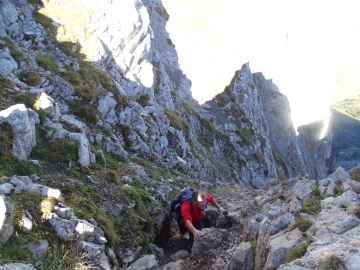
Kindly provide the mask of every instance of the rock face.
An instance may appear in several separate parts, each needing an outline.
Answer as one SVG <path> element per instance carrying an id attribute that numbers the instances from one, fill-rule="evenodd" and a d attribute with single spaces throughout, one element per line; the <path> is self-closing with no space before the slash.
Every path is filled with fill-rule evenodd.
<path id="1" fill-rule="evenodd" d="M 264 76 L 260 73 L 253 74 L 255 84 L 259 91 L 264 109 L 264 113 L 269 129 L 269 136 L 270 142 L 276 152 L 274 153 L 275 159 L 279 159 L 278 154 L 286 162 L 289 177 L 293 177 L 306 174 L 312 179 L 320 179 L 326 177 L 329 165 L 332 137 L 332 133 L 328 132 L 324 138 L 320 139 L 320 135 L 323 127 L 324 122 L 317 122 L 304 126 L 298 127 L 298 135 L 296 135 L 291 119 L 291 110 L 287 98 L 279 92 L 277 86 L 273 84 L 271 80 L 265 80 Z"/>
<path id="2" fill-rule="evenodd" d="M 205 108 L 209 108 L 211 115 L 207 116 L 213 119 L 214 126 L 229 137 L 227 144 L 226 150 L 218 147 L 212 151 L 219 154 L 218 160 L 230 157 L 237 162 L 233 165 L 236 169 L 239 180 L 247 179 L 251 186 L 258 188 L 262 186 L 271 178 L 277 178 L 276 164 L 274 159 L 269 141 L 268 127 L 264 115 L 263 105 L 256 87 L 250 70 L 249 63 L 243 65 L 242 69 L 236 72 L 231 84 L 227 86 L 226 90 L 211 101 L 205 104 Z"/>
<path id="3" fill-rule="evenodd" d="M 331 151 L 332 133 L 328 133 L 324 138 L 320 139 L 320 136 L 324 125 L 323 121 L 312 123 L 306 126 L 302 126 L 298 127 L 299 137 L 299 143 L 303 156 L 306 167 L 307 174 L 312 178 L 317 179 L 321 179 L 327 177 L 327 170 L 329 167 L 329 162 Z"/>
<path id="4" fill-rule="evenodd" d="M 288 171 L 283 171 L 291 177 L 295 177 L 299 175 L 305 175 L 306 169 L 302 154 L 291 118 L 291 112 L 289 103 L 285 95 L 281 94 L 276 85 L 270 80 L 266 80 L 261 73 L 255 73 L 253 76 L 254 82 L 259 92 L 263 104 L 264 112 L 269 131 L 269 139 L 275 153 L 274 152 L 276 160 L 280 156 L 286 163 Z"/>

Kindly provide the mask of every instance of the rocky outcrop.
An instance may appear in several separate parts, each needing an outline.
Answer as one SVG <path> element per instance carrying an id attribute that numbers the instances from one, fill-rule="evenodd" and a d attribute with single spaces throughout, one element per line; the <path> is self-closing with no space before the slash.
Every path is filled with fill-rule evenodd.
<path id="1" fill-rule="evenodd" d="M 276 166 L 269 141 L 269 136 L 268 129 L 264 115 L 263 106 L 257 89 L 255 86 L 251 71 L 248 63 L 243 65 L 242 69 L 236 72 L 231 84 L 227 87 L 225 91 L 209 102 L 204 105 L 210 112 L 209 118 L 211 119 L 215 127 L 225 134 L 229 139 L 226 151 L 218 147 L 211 150 L 217 155 L 218 160 L 230 158 L 235 159 L 236 163 L 232 165 L 236 170 L 237 177 L 241 180 L 246 179 L 252 186 L 257 188 L 262 186 L 272 178 L 277 178 Z"/>
<path id="2" fill-rule="evenodd" d="M 211 209 L 206 212 L 206 221 L 208 218 L 212 228 L 205 228 L 199 241 L 195 241 L 190 258 L 194 258 L 206 269 L 265 269 L 269 270 L 280 269 L 285 270 L 330 268 L 335 269 L 357 269 L 357 264 L 360 259 L 360 246 L 358 238 L 352 236 L 359 234 L 360 222 L 359 218 L 360 200 L 359 195 L 351 188 L 335 197 L 322 198 L 318 191 L 317 181 L 298 177 L 290 179 L 287 183 L 276 184 L 255 190 L 233 190 L 225 188 L 226 184 L 216 189 L 215 197 L 220 200 L 224 199 L 222 203 L 230 213 L 231 220 L 239 222 L 231 222 L 229 227 L 220 230 L 217 226 L 223 217 L 213 214 Z M 327 180 L 336 183 L 340 186 L 352 181 L 348 173 L 339 167 L 336 172 L 320 182 Z M 163 269 L 175 269 L 191 267 L 195 262 L 188 259 L 180 258 L 170 263 L 166 264 Z M 309 205 L 316 206 L 316 210 L 307 208 Z M 294 203 L 299 205 L 301 207 L 294 207 Z"/>
<path id="3" fill-rule="evenodd" d="M 273 84 L 271 80 L 265 80 L 264 76 L 260 73 L 253 74 L 255 84 L 259 91 L 264 108 L 264 113 L 269 129 L 269 139 L 275 151 L 275 159 L 279 159 L 278 155 L 282 158 L 278 161 L 281 166 L 282 160 L 285 162 L 289 177 L 293 177 L 306 174 L 313 179 L 320 179 L 326 177 L 329 167 L 329 162 L 331 150 L 332 132 L 327 132 L 324 138 L 320 138 L 324 123 L 320 122 L 310 123 L 309 125 L 297 127 L 298 135 L 296 135 L 291 118 L 291 110 L 287 98 L 279 92 L 277 86 Z"/>
<path id="4" fill-rule="evenodd" d="M 17 193 L 21 193 L 34 192 L 45 198 L 55 198 L 58 203 L 53 207 L 45 218 L 52 227 L 58 237 L 65 240 L 70 240 L 77 241 L 79 250 L 85 250 L 88 261 L 98 266 L 102 269 L 111 269 L 105 254 L 105 244 L 107 241 L 104 236 L 104 232 L 101 228 L 81 219 L 77 219 L 72 208 L 70 208 L 63 204 L 63 199 L 60 190 L 50 188 L 40 184 L 35 184 L 28 176 L 14 176 L 9 179 L 9 183 Z M 46 251 L 49 245 L 47 239 L 40 242 L 32 242 L 24 246 L 31 251 L 33 259 L 37 262 L 46 258 Z M 6 211 L 9 215 L 5 220 L 3 225 L 0 229 L 0 243 L 3 244 L 10 238 L 14 231 L 13 219 L 10 211 Z M 26 210 L 21 223 L 21 228 L 23 232 L 28 233 L 32 231 L 34 222 L 36 222 L 28 211 Z"/>

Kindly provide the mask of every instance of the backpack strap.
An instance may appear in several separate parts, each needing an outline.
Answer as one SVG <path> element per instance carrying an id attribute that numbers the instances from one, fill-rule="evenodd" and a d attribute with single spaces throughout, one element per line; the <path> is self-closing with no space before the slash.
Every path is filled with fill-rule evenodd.
<path id="1" fill-rule="evenodd" d="M 190 206 L 191 209 L 190 214 L 191 216 L 193 211 L 192 199 L 189 199 L 188 202 Z"/>

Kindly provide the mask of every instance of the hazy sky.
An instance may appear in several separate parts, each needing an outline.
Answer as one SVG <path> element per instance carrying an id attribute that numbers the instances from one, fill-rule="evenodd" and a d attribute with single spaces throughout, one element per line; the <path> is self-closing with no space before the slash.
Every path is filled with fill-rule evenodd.
<path id="1" fill-rule="evenodd" d="M 193 83 L 192 91 L 193 97 L 201 103 L 212 98 L 216 94 L 223 91 L 224 87 L 229 84 L 234 74 L 245 62 L 249 62 L 252 72 L 262 72 L 266 79 L 271 79 L 289 99 L 292 111 L 292 116 L 295 126 L 320 119 L 328 113 L 328 105 L 348 97 L 355 98 L 360 94 L 360 0 L 327 1 L 317 0 L 257 0 L 163 0 L 164 5 L 170 16 L 167 28 L 178 53 L 180 65 L 183 71 Z"/>

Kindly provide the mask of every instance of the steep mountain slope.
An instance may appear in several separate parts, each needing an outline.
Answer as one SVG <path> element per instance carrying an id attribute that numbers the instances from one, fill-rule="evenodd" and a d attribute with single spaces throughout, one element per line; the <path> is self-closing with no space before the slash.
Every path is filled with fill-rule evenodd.
<path id="1" fill-rule="evenodd" d="M 175 47 L 165 29 L 168 16 L 160 0 L 110 1 L 50 1 L 40 4 L 36 1 L 5 0 L 0 2 L 0 146 L 0 170 L 7 209 L 6 236 L 1 238 L 4 248 L 18 249 L 24 244 L 12 234 L 19 231 L 27 242 L 46 238 L 53 249 L 51 256 L 59 255 L 55 260 L 48 258 L 44 265 L 50 269 L 58 260 L 66 264 L 66 260 L 61 258 L 61 246 L 85 249 L 92 263 L 107 269 L 110 258 L 112 265 L 128 266 L 149 243 L 163 244 L 171 234 L 171 224 L 166 209 L 170 199 L 182 188 L 188 185 L 209 190 L 225 184 L 236 190 L 259 188 L 295 176 L 307 174 L 309 179 L 321 179 L 326 176 L 331 142 L 331 134 L 322 140 L 317 139 L 323 123 L 301 127 L 296 135 L 289 117 L 290 111 L 286 97 L 279 93 L 276 86 L 259 74 L 252 74 L 248 63 L 236 72 L 229 86 L 212 100 L 201 106 L 191 97 L 191 82 L 179 67 Z M 26 231 L 24 224 L 38 225 L 39 230 Z M 44 203 L 47 207 L 40 216 L 38 211 Z M 75 240 L 72 245 L 66 240 Z"/>

